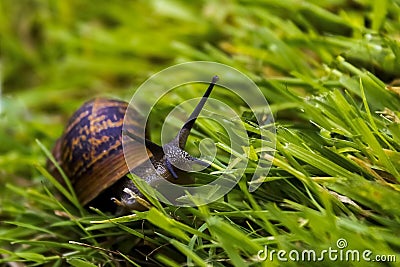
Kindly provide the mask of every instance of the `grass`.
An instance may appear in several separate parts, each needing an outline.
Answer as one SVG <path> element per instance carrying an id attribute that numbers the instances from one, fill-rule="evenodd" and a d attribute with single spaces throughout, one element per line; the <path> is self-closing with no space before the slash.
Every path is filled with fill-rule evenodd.
<path id="1" fill-rule="evenodd" d="M 2 113 L 0 120 L 0 263 L 28 265 L 118 266 L 152 264 L 162 266 L 222 266 L 297 265 L 294 261 L 282 262 L 275 260 L 259 261 L 256 256 L 260 249 L 291 251 L 337 249 L 337 239 L 346 239 L 348 249 L 363 251 L 370 250 L 376 255 L 396 255 L 399 262 L 400 207 L 400 147 L 399 92 L 396 81 L 400 73 L 400 46 L 398 40 L 400 8 L 396 1 L 244 1 L 200 1 L 193 3 L 178 1 L 98 2 L 94 5 L 78 1 L 29 0 L 17 2 L 7 0 L 0 2 L 0 33 L 1 39 Z M 255 81 L 271 105 L 277 130 L 275 158 L 265 158 L 273 162 L 269 175 L 261 178 L 262 185 L 253 193 L 248 192 L 248 184 L 253 172 L 254 154 L 249 153 L 250 163 L 238 185 L 225 197 L 206 206 L 182 208 L 163 206 L 155 199 L 150 199 L 153 209 L 121 217 L 82 208 L 68 189 L 63 192 L 71 201 L 60 201 L 56 183 L 44 168 L 46 154 L 62 131 L 67 119 L 78 106 L 94 95 L 117 97 L 128 100 L 135 88 L 151 75 L 173 64 L 193 60 L 207 60 L 225 63 L 245 73 Z M 177 91 L 153 113 L 152 139 L 159 143 L 158 131 L 164 114 L 188 96 Z M 228 144 L 224 135 L 211 131 L 207 120 L 200 120 L 197 129 L 197 137 L 211 137 L 222 151 Z M 226 151 L 219 154 L 213 167 L 198 175 L 199 181 L 207 181 L 227 167 Z M 363 262 L 331 261 L 326 257 L 324 262 L 313 262 L 314 266 L 366 266 L 380 266 L 379 262 Z M 223 92 L 215 91 L 214 95 L 246 116 L 246 109 L 238 99 L 226 97 Z M 260 141 L 257 134 L 252 134 L 250 151 L 261 153 Z M 244 118 L 244 125 L 250 133 L 263 131 Z M 386 266 L 396 266 L 395 262 L 385 262 Z M 228 151 L 239 154 L 243 151 Z"/>

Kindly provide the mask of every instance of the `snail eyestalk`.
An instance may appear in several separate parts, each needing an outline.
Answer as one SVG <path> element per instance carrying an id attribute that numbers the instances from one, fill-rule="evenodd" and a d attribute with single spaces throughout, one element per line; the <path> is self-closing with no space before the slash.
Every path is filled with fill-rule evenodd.
<path id="1" fill-rule="evenodd" d="M 174 170 L 171 163 L 168 159 L 167 157 L 165 160 L 165 162 L 166 166 L 169 172 L 170 172 L 174 179 L 178 179 L 178 176 Z"/>
<path id="2" fill-rule="evenodd" d="M 178 134 L 176 138 L 178 143 L 179 148 L 184 149 L 189 135 L 192 128 L 197 118 L 204 106 L 216 83 L 219 79 L 219 78 L 216 74 L 212 79 L 211 83 L 210 84 L 202 98 L 181 129 Z"/>

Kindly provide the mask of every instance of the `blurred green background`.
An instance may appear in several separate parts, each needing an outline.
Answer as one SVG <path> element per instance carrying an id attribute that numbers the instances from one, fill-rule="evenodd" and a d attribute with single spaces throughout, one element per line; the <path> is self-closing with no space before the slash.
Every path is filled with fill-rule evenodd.
<path id="1" fill-rule="evenodd" d="M 88 231 L 79 232 L 80 227 L 73 224 L 61 231 L 57 228 L 68 219 L 55 216 L 51 204 L 46 203 L 43 184 L 47 184 L 39 166 L 44 166 L 46 158 L 36 139 L 50 149 L 61 133 L 69 116 L 85 101 L 95 96 L 108 96 L 129 100 L 134 90 L 151 75 L 173 64 L 196 60 L 207 60 L 227 64 L 245 73 L 256 82 L 271 105 L 278 128 L 277 158 L 269 178 L 265 178 L 264 185 L 253 196 L 247 193 L 245 183 L 231 193 L 229 201 L 218 203 L 211 208 L 181 209 L 181 219 L 163 213 L 167 222 L 154 220 L 155 212 L 144 215 L 161 233 L 174 239 L 174 235 L 163 228 L 171 223 L 183 232 L 193 234 L 185 225 L 198 229 L 202 224 L 183 218 L 199 217 L 210 232 L 210 238 L 198 243 L 175 237 L 183 243 L 175 243 L 164 236 L 148 242 L 163 246 L 168 243 L 187 259 L 187 264 L 199 265 L 202 261 L 239 266 L 259 264 L 254 258 L 254 252 L 267 243 L 282 248 L 306 248 L 316 243 L 323 249 L 340 237 L 344 237 L 357 248 L 375 248 L 382 253 L 398 253 L 400 246 L 397 236 L 400 232 L 399 189 L 400 156 L 399 99 L 398 79 L 400 72 L 400 7 L 398 1 L 347 0 L 300 1 L 294 0 L 269 1 L 225 0 L 180 1 L 166 0 L 112 1 L 0 0 L 0 71 L 1 79 L 0 154 L 0 220 L 12 223 L 0 223 L 2 255 L 11 255 L 12 259 L 37 263 L 59 263 L 58 258 L 41 258 L 36 255 L 57 255 L 55 245 L 19 246 L 11 242 L 40 239 L 40 230 L 31 226 L 49 227 L 57 233 L 74 228 L 75 240 L 87 238 L 91 230 L 88 218 L 81 218 Z M 94 264 L 108 262 L 108 256 L 85 258 L 87 251 L 82 249 L 79 260 L 68 258 L 70 264 L 81 266 L 83 257 Z M 67 246 L 68 237 L 57 237 L 66 249 L 79 249 Z M 175 266 L 165 255 L 157 259 L 164 264 Z M 11 224 L 16 222 L 27 231 L 18 232 Z M 172 96 L 170 107 L 180 100 Z M 13 254 L 15 250 L 37 254 Z M 235 246 L 239 242 L 246 244 L 245 248 Z M 133 227 L 140 233 L 141 225 Z M 176 262 L 183 262 L 177 255 Z"/>
<path id="2" fill-rule="evenodd" d="M 95 3 L 81 1 L 1 1 L 1 46 L 2 104 L 1 131 L 0 135 L 2 156 L 0 162 L 2 173 L 2 182 L 35 176 L 32 164 L 43 163 L 44 159 L 35 143 L 35 139 L 39 139 L 49 147 L 60 134 L 68 117 L 86 100 L 95 96 L 109 96 L 129 100 L 133 90 L 151 75 L 176 62 L 191 60 L 182 51 L 186 45 L 201 48 L 206 44 L 216 43 L 223 38 L 219 20 L 225 20 L 227 15 L 221 14 L 218 5 L 199 2 L 188 5 L 184 2 L 146 1 L 99 1 Z"/>
<path id="3" fill-rule="evenodd" d="M 0 19 L 1 49 L 2 107 L 0 139 L 2 156 L 0 162 L 3 180 L 13 180 L 19 177 L 36 176 L 31 164 L 45 161 L 34 140 L 39 139 L 48 147 L 60 134 L 68 117 L 86 100 L 95 96 L 112 96 L 129 100 L 133 90 L 151 75 L 173 64 L 195 60 L 209 60 L 224 63 L 239 69 L 257 81 L 272 77 L 293 76 L 294 72 L 315 78 L 328 74 L 324 64 L 332 65 L 336 56 L 345 54 L 347 59 L 382 74 L 382 78 L 389 83 L 398 73 L 397 47 L 388 50 L 382 49 L 373 30 L 383 29 L 397 38 L 395 30 L 398 25 L 398 6 L 382 3 L 382 7 L 367 1 L 199 1 L 189 3 L 184 1 L 98 1 L 94 4 L 83 1 L 9 1 L 5 0 L 0 3 L 2 15 Z M 268 102 L 284 107 L 285 103 L 274 97 L 273 92 L 266 92 Z M 386 46 L 394 45 L 393 40 L 383 39 Z M 383 24 L 388 16 L 393 19 Z"/>

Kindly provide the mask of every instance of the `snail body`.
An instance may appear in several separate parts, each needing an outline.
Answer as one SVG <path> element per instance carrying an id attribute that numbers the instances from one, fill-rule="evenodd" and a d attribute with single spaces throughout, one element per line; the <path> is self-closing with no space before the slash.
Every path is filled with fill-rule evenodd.
<path id="1" fill-rule="evenodd" d="M 203 97 L 177 135 L 173 140 L 162 147 L 152 142 L 145 136 L 140 135 L 138 130 L 141 125 L 145 125 L 145 121 L 138 112 L 133 112 L 131 107 L 129 114 L 125 114 L 129 104 L 119 100 L 103 98 L 96 98 L 85 103 L 71 117 L 61 137 L 57 140 L 52 153 L 57 162 L 70 180 L 77 196 L 83 206 L 89 205 L 110 210 L 144 210 L 144 206 L 138 202 L 138 198 L 133 196 L 144 197 L 127 175 L 130 171 L 125 161 L 134 162 L 133 172 L 151 185 L 156 185 L 160 179 L 166 179 L 174 183 L 187 183 L 191 181 L 182 176 L 184 172 L 175 167 L 176 163 L 187 165 L 199 164 L 207 166 L 204 162 L 189 155 L 184 149 L 189 133 L 214 86 L 217 80 L 215 75 Z M 123 137 L 122 131 L 124 122 L 124 117 L 129 130 L 124 137 L 124 142 L 129 142 L 129 152 L 124 154 L 122 143 Z M 48 163 L 49 172 L 61 182 L 64 182 L 54 164 Z M 147 158 L 136 154 L 135 150 L 140 148 L 145 143 L 148 156 Z M 153 166 L 148 166 L 150 161 Z"/>

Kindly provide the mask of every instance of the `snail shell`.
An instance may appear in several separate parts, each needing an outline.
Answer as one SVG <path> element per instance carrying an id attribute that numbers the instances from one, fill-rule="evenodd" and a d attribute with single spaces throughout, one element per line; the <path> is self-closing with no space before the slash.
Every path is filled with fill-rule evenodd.
<path id="1" fill-rule="evenodd" d="M 122 146 L 122 129 L 125 113 L 129 103 L 120 100 L 101 98 L 96 98 L 87 102 L 75 112 L 69 121 L 61 138 L 57 140 L 56 144 L 53 150 L 53 154 L 56 160 L 65 173 L 69 178 L 82 205 L 85 205 L 95 198 L 102 192 L 128 173 L 129 171 L 125 161 Z M 58 180 L 62 181 L 61 176 L 53 165 L 48 169 Z M 138 124 L 143 122 L 139 114 L 133 114 Z M 137 159 L 139 164 L 146 159 Z"/>
<path id="2" fill-rule="evenodd" d="M 128 127 L 129 145 L 124 157 L 122 145 L 122 130 L 125 114 L 129 104 L 119 100 L 103 98 L 96 98 L 87 102 L 75 112 L 69 121 L 62 136 L 57 141 L 52 151 L 57 162 L 69 178 L 77 196 L 82 205 L 92 204 L 101 207 L 105 205 L 110 207 L 110 198 L 121 198 L 116 202 L 126 210 L 133 209 L 143 210 L 143 206 L 134 199 L 125 189 L 125 187 L 138 196 L 143 196 L 127 176 L 129 170 L 126 161 L 135 162 L 134 173 L 144 179 L 148 184 L 156 184 L 159 179 L 166 179 L 176 183 L 188 183 L 179 179 L 182 172 L 173 168 L 172 163 L 180 162 L 187 165 L 194 164 L 208 165 L 203 162 L 190 156 L 184 149 L 189 134 L 197 117 L 217 80 L 217 76 L 215 76 L 202 99 L 195 109 L 174 140 L 162 147 L 150 141 L 145 136 L 141 136 L 139 130 L 141 125 L 145 125 L 144 119 L 138 112 L 131 108 L 125 119 L 125 123 Z M 62 183 L 65 183 L 54 165 L 48 162 L 48 171 Z M 146 146 L 148 158 L 139 157 L 135 152 L 142 147 L 144 142 Z M 150 170 L 147 164 L 149 159 L 157 173 Z"/>

